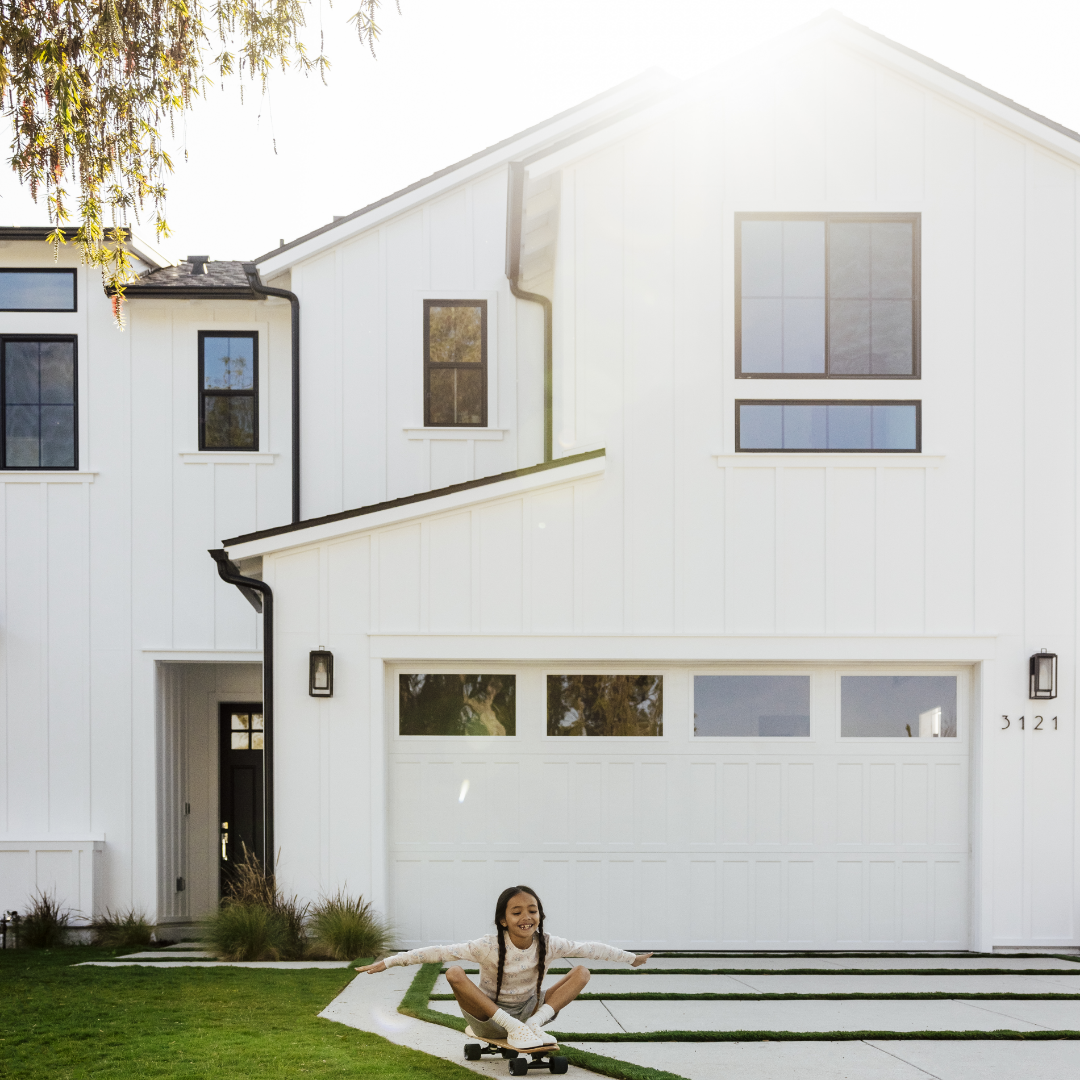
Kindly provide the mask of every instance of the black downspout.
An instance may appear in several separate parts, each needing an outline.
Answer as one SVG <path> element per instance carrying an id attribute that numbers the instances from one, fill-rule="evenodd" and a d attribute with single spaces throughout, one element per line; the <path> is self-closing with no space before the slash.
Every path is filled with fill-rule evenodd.
<path id="1" fill-rule="evenodd" d="M 511 162 L 509 168 L 507 219 L 506 274 L 512 294 L 517 298 L 542 305 L 544 315 L 544 463 L 553 461 L 553 393 L 552 304 L 548 298 L 540 294 L 528 292 L 519 288 L 521 245 L 521 231 L 523 215 L 523 195 L 525 175 L 525 165 L 521 162 Z"/>
<path id="2" fill-rule="evenodd" d="M 209 553 L 216 563 L 219 576 L 224 582 L 237 586 L 256 610 L 261 611 L 263 618 L 263 709 L 264 735 L 263 768 L 263 807 L 264 841 L 263 863 L 264 871 L 268 876 L 274 872 L 275 860 L 273 817 L 274 795 L 273 785 L 274 771 L 274 748 L 273 595 L 271 587 L 261 580 L 240 575 L 239 568 L 228 558 L 225 549 L 211 549 Z"/>
<path id="3" fill-rule="evenodd" d="M 300 332 L 299 327 L 300 311 L 299 298 L 291 291 L 263 285 L 260 280 L 258 270 L 254 263 L 243 263 L 243 268 L 253 292 L 259 295 L 279 297 L 289 300 L 291 307 L 291 369 L 292 397 L 291 401 L 292 453 L 292 523 L 296 525 L 301 519 L 300 436 Z"/>

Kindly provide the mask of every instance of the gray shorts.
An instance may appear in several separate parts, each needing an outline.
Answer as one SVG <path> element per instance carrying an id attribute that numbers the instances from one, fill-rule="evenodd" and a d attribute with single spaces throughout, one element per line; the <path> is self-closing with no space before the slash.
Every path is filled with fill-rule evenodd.
<path id="1" fill-rule="evenodd" d="M 481 1020 L 461 1009 L 461 1013 L 466 1020 L 474 1036 L 480 1039 L 505 1041 L 507 1036 L 506 1029 L 492 1020 Z M 499 1003 L 499 1007 L 510 1016 L 523 1022 L 527 1021 L 536 1011 L 538 1007 L 535 993 L 526 1002 L 515 1004 Z"/>

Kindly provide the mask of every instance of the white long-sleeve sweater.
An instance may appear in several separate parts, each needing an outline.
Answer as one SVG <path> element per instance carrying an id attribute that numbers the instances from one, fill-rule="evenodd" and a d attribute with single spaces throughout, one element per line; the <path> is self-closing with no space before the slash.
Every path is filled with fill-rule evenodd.
<path id="1" fill-rule="evenodd" d="M 494 1001 L 498 968 L 498 939 L 492 934 L 466 943 L 417 949 L 387 957 L 384 962 L 388 967 L 465 960 L 477 963 L 480 970 L 480 990 Z M 519 1004 L 528 1000 L 536 990 L 538 957 L 536 936 L 528 949 L 518 949 L 506 934 L 506 953 L 502 981 L 498 999 L 498 1004 Z M 632 962 L 637 954 L 596 942 L 576 942 L 546 934 L 545 976 L 553 960 L 570 957 L 613 961 Z"/>

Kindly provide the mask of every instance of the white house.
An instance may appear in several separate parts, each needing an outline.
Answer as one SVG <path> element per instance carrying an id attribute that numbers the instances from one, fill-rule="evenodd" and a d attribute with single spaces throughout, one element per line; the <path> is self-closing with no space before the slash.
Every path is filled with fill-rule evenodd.
<path id="1" fill-rule="evenodd" d="M 839 16 L 827 16 L 736 64 L 686 84 L 650 73 L 246 264 L 188 260 L 172 267 L 146 248 L 121 334 L 94 279 L 65 251 L 55 264 L 38 230 L 0 229 L 0 345 L 2 349 L 0 908 L 22 908 L 32 888 L 49 888 L 83 914 L 131 906 L 180 926 L 208 913 L 240 842 L 274 853 L 284 888 L 310 899 L 343 886 L 372 898 L 408 945 L 482 934 L 499 888 L 530 882 L 564 932 L 642 948 L 972 950 L 1080 947 L 1077 711 L 1079 135 Z"/>

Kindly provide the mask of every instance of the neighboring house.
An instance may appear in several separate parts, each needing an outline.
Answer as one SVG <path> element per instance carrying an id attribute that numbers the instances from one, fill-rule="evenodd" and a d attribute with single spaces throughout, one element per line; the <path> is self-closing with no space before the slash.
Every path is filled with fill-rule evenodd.
<path id="1" fill-rule="evenodd" d="M 282 886 L 309 899 L 344 887 L 373 899 L 409 945 L 481 934 L 499 888 L 528 881 L 566 932 L 645 948 L 968 949 L 1080 946 L 1076 713 L 1079 136 L 839 16 L 827 16 L 746 59 L 686 84 L 648 74 L 254 261 L 167 264 L 146 249 L 121 335 L 95 279 L 62 250 L 58 265 L 32 230 L 0 230 L 0 292 L 4 402 L 0 603 L 3 615 L 0 907 L 22 907 L 31 888 L 50 888 L 84 912 L 132 906 L 179 925 L 207 914 L 241 845 L 277 852 Z"/>

